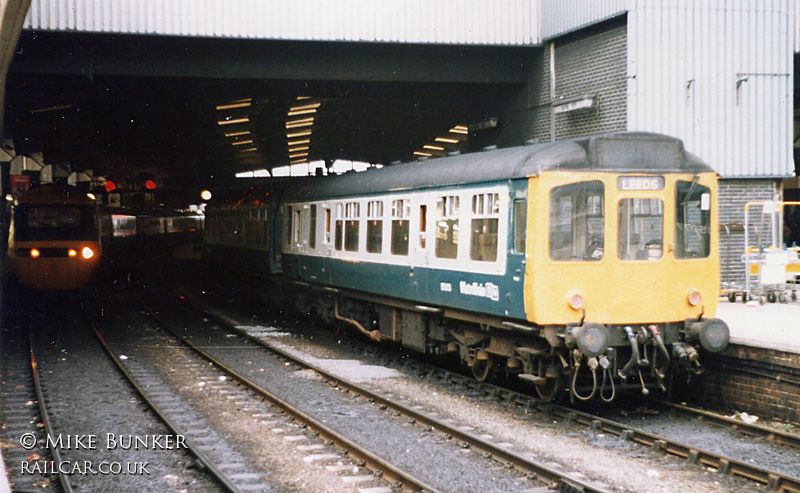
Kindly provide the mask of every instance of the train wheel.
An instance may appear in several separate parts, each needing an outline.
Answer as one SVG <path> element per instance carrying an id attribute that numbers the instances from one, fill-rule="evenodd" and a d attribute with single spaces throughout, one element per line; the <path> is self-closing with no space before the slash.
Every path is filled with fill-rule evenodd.
<path id="1" fill-rule="evenodd" d="M 492 376 L 495 365 L 494 359 L 490 356 L 486 359 L 477 359 L 474 365 L 470 367 L 472 373 L 474 377 L 477 381 L 482 382 L 487 381 Z"/>
<path id="2" fill-rule="evenodd" d="M 564 387 L 563 375 L 561 371 L 561 364 L 560 359 L 556 356 L 549 362 L 540 359 L 538 366 L 538 376 L 542 377 L 546 380 L 543 384 L 535 385 L 536 392 L 541 400 L 548 401 L 558 400 L 562 395 Z"/>

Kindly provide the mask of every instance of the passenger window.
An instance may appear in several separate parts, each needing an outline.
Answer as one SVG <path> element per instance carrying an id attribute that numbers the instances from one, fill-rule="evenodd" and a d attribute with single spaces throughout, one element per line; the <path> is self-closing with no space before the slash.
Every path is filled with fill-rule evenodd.
<path id="1" fill-rule="evenodd" d="M 345 205 L 344 246 L 345 250 L 353 252 L 358 251 L 359 239 L 360 211 L 360 204 L 357 202 L 350 202 Z"/>
<path id="2" fill-rule="evenodd" d="M 453 259 L 457 258 L 459 234 L 459 228 L 458 224 L 460 209 L 460 197 L 456 196 L 445 196 L 437 199 L 436 237 L 435 254 L 437 258 L 442 258 Z"/>
<path id="3" fill-rule="evenodd" d="M 370 201 L 367 205 L 367 251 L 370 253 L 381 253 L 382 249 L 383 215 L 383 201 Z"/>
<path id="4" fill-rule="evenodd" d="M 710 188 L 698 184 L 696 180 L 691 182 L 678 181 L 676 185 L 676 238 L 675 257 L 679 259 L 696 258 L 704 258 L 709 256 L 710 250 L 710 226 L 711 222 L 710 213 Z"/>
<path id="5" fill-rule="evenodd" d="M 292 231 L 293 233 L 292 221 L 293 215 L 291 206 L 287 206 L 285 210 L 285 216 L 284 214 L 285 222 L 284 239 L 285 245 L 290 246 L 292 243 Z"/>
<path id="6" fill-rule="evenodd" d="M 514 253 L 525 254 L 527 221 L 527 201 L 524 199 L 515 199 L 513 206 L 514 236 Z"/>
<path id="7" fill-rule="evenodd" d="M 336 209 L 335 236 L 335 249 L 340 252 L 343 248 L 344 226 L 344 208 L 343 204 L 337 204 Z"/>
<path id="8" fill-rule="evenodd" d="M 427 241 L 426 243 L 427 235 L 427 205 L 420 205 L 419 214 L 420 226 L 419 245 L 422 250 L 426 249 Z"/>
<path id="9" fill-rule="evenodd" d="M 410 201 L 406 199 L 392 200 L 392 212 L 391 251 L 392 255 L 408 255 L 409 249 L 409 231 Z"/>
<path id="10" fill-rule="evenodd" d="M 472 215 L 471 228 L 472 236 L 470 252 L 470 259 L 478 261 L 493 261 L 497 260 L 498 238 L 498 228 L 500 208 L 499 194 L 494 193 L 472 195 Z"/>
<path id="11" fill-rule="evenodd" d="M 604 184 L 598 180 L 571 184 L 553 188 L 550 195 L 549 231 L 550 255 L 553 260 L 597 261 L 604 257 Z"/>
<path id="12" fill-rule="evenodd" d="M 316 249 L 317 210 L 317 205 L 310 205 L 309 222 L 309 233 L 308 240 L 309 248 Z"/>
<path id="13" fill-rule="evenodd" d="M 621 260 L 657 260 L 663 257 L 663 203 L 660 199 L 650 198 L 632 198 L 630 199 L 621 199 L 618 204 L 618 255 Z"/>

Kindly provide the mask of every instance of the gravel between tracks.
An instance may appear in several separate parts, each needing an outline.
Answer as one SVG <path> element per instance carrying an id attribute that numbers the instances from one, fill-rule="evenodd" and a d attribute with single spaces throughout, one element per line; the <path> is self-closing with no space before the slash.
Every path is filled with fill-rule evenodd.
<path id="1" fill-rule="evenodd" d="M 366 346 L 344 343 L 328 332 L 292 328 L 274 320 L 264 307 L 253 304 L 254 293 L 259 292 L 257 279 L 239 276 L 230 284 L 223 283 L 226 276 L 218 274 L 208 277 L 194 277 L 185 287 L 210 303 L 219 303 L 225 313 L 245 326 L 254 326 L 254 321 L 264 321 L 263 325 L 255 325 L 264 338 L 281 347 L 319 359 L 318 364 L 336 367 L 340 373 L 344 367 L 349 374 L 358 373 L 373 386 L 383 392 L 406 397 L 426 409 L 450 418 L 455 422 L 493 437 L 495 441 L 512 444 L 515 450 L 568 471 L 578 471 L 593 480 L 605 483 L 614 491 L 647 493 L 682 491 L 705 493 L 752 491 L 766 491 L 766 487 L 713 471 L 623 440 L 615 436 L 576 430 L 538 415 L 524 416 L 512 413 L 506 408 L 481 397 L 467 396 L 447 386 L 427 381 L 405 372 L 400 376 L 375 378 L 373 365 L 383 367 L 388 358 L 379 350 L 365 350 Z M 358 360 L 361 364 L 347 362 Z"/>

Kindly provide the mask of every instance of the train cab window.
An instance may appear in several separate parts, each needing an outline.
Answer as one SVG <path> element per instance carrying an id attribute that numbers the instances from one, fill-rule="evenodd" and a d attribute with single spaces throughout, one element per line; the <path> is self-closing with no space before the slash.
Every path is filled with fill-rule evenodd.
<path id="1" fill-rule="evenodd" d="M 472 200 L 471 241 L 470 256 L 471 260 L 482 261 L 493 261 L 497 260 L 498 238 L 498 228 L 500 209 L 499 193 L 487 193 L 473 195 Z"/>
<path id="2" fill-rule="evenodd" d="M 391 255 L 408 255 L 409 250 L 410 210 L 410 201 L 407 199 L 392 200 L 392 208 L 391 212 L 392 216 L 391 235 Z"/>
<path id="3" fill-rule="evenodd" d="M 599 181 L 589 181 L 560 186 L 552 189 L 550 194 L 549 233 L 549 247 L 551 259 L 559 261 L 598 261 L 604 257 L 604 184 Z"/>
<path id="4" fill-rule="evenodd" d="M 360 210 L 360 203 L 356 202 L 350 202 L 345 205 L 344 243 L 345 250 L 353 252 L 358 251 L 359 240 Z"/>
<path id="5" fill-rule="evenodd" d="M 696 258 L 704 258 L 709 256 L 710 250 L 710 233 L 711 219 L 710 215 L 711 203 L 710 188 L 698 184 L 696 180 L 691 182 L 678 181 L 676 185 L 676 236 L 675 257 L 679 259 Z"/>
<path id="6" fill-rule="evenodd" d="M 92 239 L 97 233 L 93 217 L 94 207 L 73 207 L 28 205 L 18 205 L 15 210 L 15 237 L 20 241 L 73 240 Z"/>
<path id="7" fill-rule="evenodd" d="M 309 218 L 308 244 L 310 249 L 316 249 L 317 223 L 317 206 L 312 204 L 310 207 Z"/>
<path id="8" fill-rule="evenodd" d="M 524 199 L 515 199 L 513 203 L 513 218 L 514 224 L 513 228 L 514 236 L 513 248 L 515 253 L 525 254 L 527 221 L 527 201 Z"/>
<path id="9" fill-rule="evenodd" d="M 437 199 L 436 237 L 435 254 L 436 258 L 442 258 L 453 259 L 457 258 L 459 232 L 460 196 L 444 196 Z"/>
<path id="10" fill-rule="evenodd" d="M 384 206 L 382 201 L 370 201 L 367 205 L 367 252 L 372 253 L 382 253 L 383 222 Z"/>
<path id="11" fill-rule="evenodd" d="M 660 199 L 652 198 L 629 198 L 620 200 L 618 204 L 618 255 L 621 260 L 657 260 L 663 257 L 663 203 Z"/>

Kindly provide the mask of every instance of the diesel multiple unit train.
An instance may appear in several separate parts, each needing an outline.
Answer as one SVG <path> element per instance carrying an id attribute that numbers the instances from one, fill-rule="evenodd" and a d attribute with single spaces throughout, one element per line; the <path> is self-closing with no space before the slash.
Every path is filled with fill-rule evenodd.
<path id="1" fill-rule="evenodd" d="M 26 287 L 41 290 L 70 290 L 83 288 L 88 284 L 104 259 L 115 256 L 121 258 L 134 252 L 151 251 L 181 244 L 202 241 L 203 215 L 179 211 L 133 211 L 125 209 L 105 209 L 98 206 L 95 198 L 74 187 L 51 184 L 33 189 L 18 196 L 11 207 L 7 255 L 12 276 Z"/>
<path id="2" fill-rule="evenodd" d="M 289 297 L 304 312 L 331 321 L 342 321 L 373 337 L 437 357 L 458 358 L 479 381 L 500 373 L 530 382 L 546 401 L 570 394 L 571 399 L 612 401 L 620 389 L 668 392 L 702 371 L 699 358 L 702 351 L 719 352 L 727 346 L 730 332 L 724 321 L 714 318 L 719 292 L 717 177 L 712 168 L 684 149 L 681 140 L 658 134 L 625 132 L 601 136 L 467 154 L 335 176 L 294 179 L 258 205 L 209 208 L 206 219 L 206 241 L 211 251 L 272 274 L 292 290 Z"/>

